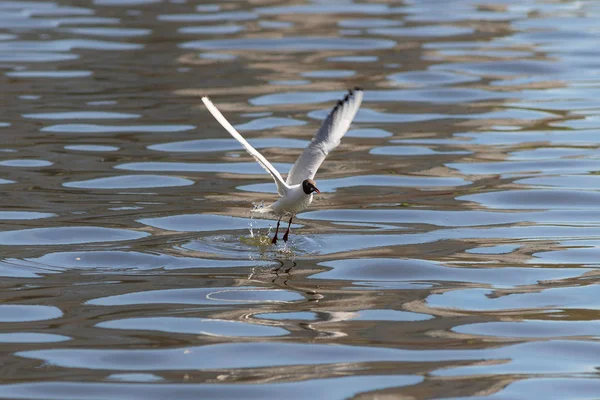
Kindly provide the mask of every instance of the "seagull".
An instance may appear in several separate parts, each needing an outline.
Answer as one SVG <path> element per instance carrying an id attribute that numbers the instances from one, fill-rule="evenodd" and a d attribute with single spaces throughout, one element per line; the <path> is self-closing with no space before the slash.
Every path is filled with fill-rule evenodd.
<path id="1" fill-rule="evenodd" d="M 343 99 L 338 102 L 323 122 L 312 141 L 298 158 L 288 174 L 285 181 L 280 174 L 266 158 L 246 141 L 243 137 L 226 119 L 208 97 L 202 97 L 202 101 L 212 115 L 274 179 L 280 198 L 271 205 L 253 210 L 259 213 L 272 213 L 279 217 L 275 234 L 272 240 L 272 244 L 277 244 L 279 227 L 282 218 L 289 216 L 288 227 L 283 237 L 284 242 L 287 242 L 292 221 L 296 214 L 307 208 L 313 200 L 313 193 L 321 194 L 317 187 L 314 178 L 318 169 L 328 154 L 340 144 L 341 139 L 349 128 L 361 104 L 363 97 L 363 90 L 357 87 L 349 91 Z"/>

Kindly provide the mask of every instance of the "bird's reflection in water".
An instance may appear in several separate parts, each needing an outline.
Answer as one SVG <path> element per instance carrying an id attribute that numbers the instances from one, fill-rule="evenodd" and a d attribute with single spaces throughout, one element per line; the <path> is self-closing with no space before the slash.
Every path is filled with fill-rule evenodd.
<path id="1" fill-rule="evenodd" d="M 315 270 L 311 268 L 302 268 L 302 264 L 293 259 L 283 258 L 274 258 L 270 260 L 278 264 L 274 268 L 256 267 L 247 279 L 254 285 L 260 282 L 261 286 L 268 285 L 277 288 L 295 292 L 303 296 L 306 300 L 296 312 L 304 312 L 313 313 L 318 317 L 314 320 L 308 321 L 279 320 L 275 321 L 265 320 L 259 317 L 254 317 L 253 314 L 263 314 L 266 310 L 261 310 L 251 314 L 251 318 L 258 318 L 263 325 L 267 321 L 277 326 L 296 326 L 303 330 L 312 332 L 315 337 L 324 338 L 335 338 L 347 336 L 336 323 L 350 320 L 358 315 L 354 310 L 346 310 L 337 303 L 331 305 L 332 309 L 328 309 L 328 305 L 322 302 L 325 298 L 318 285 L 306 279 L 306 276 L 314 274 Z M 277 312 L 277 307 L 270 311 Z"/>

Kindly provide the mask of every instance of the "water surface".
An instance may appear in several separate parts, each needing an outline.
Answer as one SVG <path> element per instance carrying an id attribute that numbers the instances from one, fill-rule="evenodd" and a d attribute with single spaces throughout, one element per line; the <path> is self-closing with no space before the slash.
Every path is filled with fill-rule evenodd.
<path id="1" fill-rule="evenodd" d="M 231 398 L 589 399 L 598 397 L 598 266 L 600 258 L 599 100 L 598 2 L 589 1 L 502 0 L 407 1 L 390 4 L 350 2 L 210 2 L 141 0 L 0 1 L 1 150 L 0 271 L 3 300 L 0 309 L 3 376 L 0 397 L 10 399 L 164 399 Z M 364 103 L 349 133 L 323 165 L 316 179 L 323 194 L 293 222 L 290 243 L 268 244 L 276 220 L 251 218 L 252 205 L 275 200 L 275 187 L 261 167 L 217 124 L 201 104 L 200 97 L 208 94 L 232 123 L 285 175 L 335 102 L 356 85 L 365 88 Z"/>

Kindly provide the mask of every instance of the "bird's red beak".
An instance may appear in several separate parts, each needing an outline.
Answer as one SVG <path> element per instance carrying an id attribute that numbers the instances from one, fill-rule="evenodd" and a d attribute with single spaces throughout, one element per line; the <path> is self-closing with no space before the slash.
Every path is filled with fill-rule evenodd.
<path id="1" fill-rule="evenodd" d="M 320 194 L 321 193 L 319 189 L 315 187 L 314 186 L 314 191 L 318 194 Z"/>

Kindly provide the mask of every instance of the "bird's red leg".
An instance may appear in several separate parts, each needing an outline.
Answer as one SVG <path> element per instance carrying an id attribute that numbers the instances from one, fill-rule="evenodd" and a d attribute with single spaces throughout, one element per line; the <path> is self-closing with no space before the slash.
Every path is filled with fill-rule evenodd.
<path id="1" fill-rule="evenodd" d="M 292 222 L 293 216 L 291 216 L 289 222 L 288 227 L 283 237 L 284 242 L 287 242 L 289 233 L 290 231 L 290 227 Z"/>
<path id="2" fill-rule="evenodd" d="M 281 219 L 281 217 L 278 221 L 275 234 L 272 240 L 272 244 L 276 244 L 277 242 L 278 229 L 279 229 Z"/>

